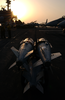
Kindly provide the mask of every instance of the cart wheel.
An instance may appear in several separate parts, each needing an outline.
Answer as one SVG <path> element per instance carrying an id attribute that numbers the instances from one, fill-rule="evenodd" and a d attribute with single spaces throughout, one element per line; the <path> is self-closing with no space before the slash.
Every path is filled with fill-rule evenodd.
<path id="1" fill-rule="evenodd" d="M 44 69 L 44 79 L 45 83 L 43 84 L 44 88 L 44 94 L 48 95 L 47 94 L 48 90 L 48 70 L 46 69 Z"/>
<path id="2" fill-rule="evenodd" d="M 24 81 L 25 83 L 25 79 L 23 75 L 21 73 L 21 79 L 22 91 L 22 95 L 24 90 L 25 85 Z"/>

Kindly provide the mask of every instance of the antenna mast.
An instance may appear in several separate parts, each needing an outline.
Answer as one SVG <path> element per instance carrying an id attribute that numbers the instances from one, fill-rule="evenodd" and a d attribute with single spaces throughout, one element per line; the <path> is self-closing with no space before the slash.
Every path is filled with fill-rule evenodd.
<path id="1" fill-rule="evenodd" d="M 10 0 L 6 0 L 7 6 L 7 10 L 9 10 L 9 8 L 11 5 L 11 1 Z"/>

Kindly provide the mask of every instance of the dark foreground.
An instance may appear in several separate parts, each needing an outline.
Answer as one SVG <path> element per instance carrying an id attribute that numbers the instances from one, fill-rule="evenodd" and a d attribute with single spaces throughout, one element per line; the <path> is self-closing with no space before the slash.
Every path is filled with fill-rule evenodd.
<path id="1" fill-rule="evenodd" d="M 54 100 L 58 100 L 60 99 L 65 100 L 65 36 L 62 32 L 61 30 L 43 30 L 41 31 L 40 29 L 34 30 L 36 29 L 12 29 L 12 38 L 10 39 L 6 38 L 8 39 L 0 39 L 0 100 L 6 100 L 4 99 L 9 100 L 37 100 L 35 99 L 42 100 L 47 100 L 49 99 Z M 41 37 L 45 38 L 50 42 L 53 47 L 51 50 L 51 52 L 59 52 L 63 55 L 62 56 L 56 59 L 51 62 L 52 72 L 49 70 L 48 77 L 48 88 L 45 95 L 44 95 L 37 90 L 36 88 L 30 89 L 22 96 L 21 89 L 22 89 L 21 82 L 21 71 L 18 71 L 17 67 L 16 66 L 9 70 L 8 69 L 9 67 L 16 59 L 15 55 L 14 55 L 10 49 L 13 46 L 18 49 L 19 49 L 20 44 L 19 44 L 21 40 L 27 38 L 25 37 L 30 37 L 34 39 L 35 41 L 35 31 L 37 35 L 37 38 L 41 38 Z"/>

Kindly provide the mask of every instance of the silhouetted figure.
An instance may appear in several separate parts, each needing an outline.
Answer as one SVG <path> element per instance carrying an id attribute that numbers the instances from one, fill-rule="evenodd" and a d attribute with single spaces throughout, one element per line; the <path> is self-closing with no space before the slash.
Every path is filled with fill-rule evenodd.
<path id="1" fill-rule="evenodd" d="M 11 38 L 11 27 L 8 23 L 7 28 L 8 34 L 8 38 Z"/>
<path id="2" fill-rule="evenodd" d="M 5 26 L 6 25 L 2 24 L 1 29 L 1 38 L 5 38 Z"/>

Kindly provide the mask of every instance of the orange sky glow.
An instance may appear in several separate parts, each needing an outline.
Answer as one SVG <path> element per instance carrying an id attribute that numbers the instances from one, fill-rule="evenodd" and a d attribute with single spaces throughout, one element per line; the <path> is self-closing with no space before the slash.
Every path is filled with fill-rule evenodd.
<path id="1" fill-rule="evenodd" d="M 47 18 L 49 22 L 50 21 L 53 21 L 51 20 L 57 19 L 63 16 L 64 14 L 65 16 L 65 7 L 64 3 L 65 5 L 65 0 L 11 0 L 11 9 L 13 12 L 15 16 L 16 14 L 19 20 L 20 18 L 20 20 L 25 22 L 26 23 L 31 22 L 37 20 L 38 23 L 41 23 L 46 21 Z M 1 0 L 0 3 L 0 7 L 2 5 L 6 5 L 5 1 L 6 3 L 6 0 Z"/>

